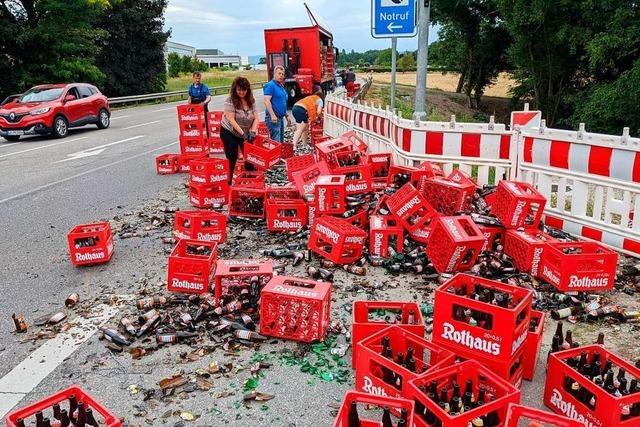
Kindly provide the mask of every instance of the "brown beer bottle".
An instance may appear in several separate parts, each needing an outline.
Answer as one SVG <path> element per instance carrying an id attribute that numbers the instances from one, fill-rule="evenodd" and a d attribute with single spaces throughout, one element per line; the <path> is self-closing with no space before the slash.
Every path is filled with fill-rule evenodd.
<path id="1" fill-rule="evenodd" d="M 352 401 L 350 406 L 348 418 L 348 427 L 360 427 L 361 425 L 357 409 L 357 402 L 353 401 Z"/>

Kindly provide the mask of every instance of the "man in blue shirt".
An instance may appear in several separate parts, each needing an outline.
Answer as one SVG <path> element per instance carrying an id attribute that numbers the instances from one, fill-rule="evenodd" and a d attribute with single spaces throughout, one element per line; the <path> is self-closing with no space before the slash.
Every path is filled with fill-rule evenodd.
<path id="1" fill-rule="evenodd" d="M 188 101 L 189 104 L 204 104 L 205 110 L 207 110 L 208 104 L 211 99 L 210 91 L 206 84 L 201 83 L 201 73 L 197 71 L 193 73 L 193 83 L 189 87 L 188 92 L 189 96 Z"/>
<path id="2" fill-rule="evenodd" d="M 284 142 L 284 118 L 286 118 L 288 125 L 291 125 L 291 120 L 287 113 L 287 105 L 288 93 L 284 87 L 285 71 L 284 67 L 277 65 L 274 69 L 274 78 L 263 86 L 264 102 L 266 108 L 265 117 L 265 122 L 270 132 L 271 139 L 280 142 Z"/>

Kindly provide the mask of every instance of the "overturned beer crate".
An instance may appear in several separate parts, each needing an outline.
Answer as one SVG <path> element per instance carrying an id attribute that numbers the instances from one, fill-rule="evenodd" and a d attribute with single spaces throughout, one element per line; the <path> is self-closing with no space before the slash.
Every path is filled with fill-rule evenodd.
<path id="1" fill-rule="evenodd" d="M 371 335 L 356 344 L 358 356 L 355 367 L 355 382 L 357 390 L 373 394 L 394 397 L 408 397 L 409 382 L 414 379 L 428 372 L 454 363 L 454 354 L 442 347 L 408 331 L 397 325 L 392 325 Z"/>
<path id="2" fill-rule="evenodd" d="M 188 239 L 204 241 L 210 241 L 218 243 L 225 243 L 227 235 L 227 219 L 226 215 L 210 211 L 179 211 L 175 214 L 173 234 L 176 239 Z"/>
<path id="3" fill-rule="evenodd" d="M 453 215 L 459 212 L 470 209 L 476 187 L 474 183 L 461 179 L 458 182 L 450 178 L 438 177 L 432 177 L 425 180 L 423 186 L 423 194 L 435 210 L 444 215 Z"/>
<path id="4" fill-rule="evenodd" d="M 260 331 L 262 335 L 303 342 L 323 341 L 330 324 L 331 296 L 331 283 L 285 276 L 274 276 L 261 291 L 260 318 Z"/>
<path id="5" fill-rule="evenodd" d="M 492 199 L 491 209 L 491 213 L 499 219 L 507 229 L 528 228 L 537 228 L 544 210 L 547 199 L 530 184 L 522 182 L 504 181 L 499 182 Z"/>
<path id="6" fill-rule="evenodd" d="M 425 198 L 410 183 L 406 183 L 394 194 L 387 199 L 386 203 L 390 211 L 397 219 L 400 224 L 410 233 L 429 224 L 434 217 L 438 214 Z"/>
<path id="7" fill-rule="evenodd" d="M 99 264 L 108 262 L 113 255 L 114 247 L 112 232 L 109 222 L 100 222 L 96 223 L 78 225 L 72 228 L 68 234 L 67 238 L 72 264 L 76 266 Z"/>
<path id="8" fill-rule="evenodd" d="M 401 253 L 403 249 L 404 239 L 404 231 L 395 218 L 390 216 L 372 215 L 369 218 L 369 255 L 379 256 L 385 258 L 390 257 L 389 248 L 392 248 L 395 252 Z"/>
<path id="9" fill-rule="evenodd" d="M 377 419 L 372 419 L 370 413 L 371 406 L 376 406 L 378 410 L 373 412 L 373 414 L 379 415 L 382 410 L 389 409 L 392 414 L 396 414 L 401 413 L 406 414 L 403 419 L 405 426 L 414 426 L 414 406 L 412 402 L 406 399 L 375 395 L 368 393 L 353 391 L 348 391 L 345 395 L 335 420 L 332 427 L 353 427 L 351 420 L 356 418 L 352 411 L 357 411 L 359 423 L 359 427 L 378 427 L 381 422 Z M 399 425 L 400 421 L 394 422 L 392 419 L 392 425 Z M 360 403 L 360 408 L 357 407 Z"/>
<path id="10" fill-rule="evenodd" d="M 214 184 L 200 184 L 191 182 L 189 185 L 189 198 L 190 202 L 194 207 L 203 208 L 211 208 L 214 204 L 219 205 L 225 205 L 229 203 L 229 188 L 226 182 Z"/>
<path id="11" fill-rule="evenodd" d="M 301 199 L 267 199 L 265 204 L 266 210 L 266 221 L 268 230 L 274 232 L 283 232 L 298 231 L 307 225 L 307 219 L 308 209 L 306 203 Z"/>
<path id="12" fill-rule="evenodd" d="M 559 241 L 548 234 L 535 229 L 528 229 L 526 230 L 506 230 L 504 242 L 504 252 L 513 259 L 514 264 L 518 270 L 529 273 L 537 278 L 543 254 L 548 243 Z"/>
<path id="13" fill-rule="evenodd" d="M 320 161 L 292 173 L 293 181 L 299 191 L 303 195 L 315 195 L 315 186 L 319 176 L 330 174 L 329 169 L 326 163 L 322 161 Z"/>
<path id="14" fill-rule="evenodd" d="M 382 153 L 372 153 L 367 156 L 367 162 L 371 170 L 372 186 L 374 191 L 381 191 L 387 188 L 387 179 L 389 175 L 390 169 L 393 164 L 392 152 L 384 152 Z"/>
<path id="15" fill-rule="evenodd" d="M 178 158 L 178 154 L 162 154 L 156 157 L 156 168 L 157 174 L 162 175 L 169 174 L 173 174 L 177 173 L 179 169 Z"/>
<path id="16" fill-rule="evenodd" d="M 318 212 L 322 214 L 342 214 L 347 210 L 346 201 L 346 184 L 344 175 L 320 175 L 315 183 L 315 199 Z"/>
<path id="17" fill-rule="evenodd" d="M 293 173 L 307 168 L 312 165 L 316 162 L 313 154 L 303 155 L 290 157 L 285 159 L 285 165 L 289 182 L 293 182 L 294 178 Z"/>
<path id="18" fill-rule="evenodd" d="M 215 261 L 217 257 L 217 243 L 188 239 L 180 239 L 172 251 L 168 259 L 168 291 L 175 292 L 198 294 L 209 292 L 211 287 L 213 277 L 215 270 Z"/>
<path id="19" fill-rule="evenodd" d="M 241 300 L 258 301 L 261 289 L 270 281 L 273 276 L 273 262 L 270 260 L 263 261 L 250 259 L 225 259 L 216 261 L 216 269 L 214 277 L 214 294 L 217 300 L 224 303 L 236 300 L 243 301 Z"/>
<path id="20" fill-rule="evenodd" d="M 444 273 L 469 270 L 475 263 L 481 251 L 485 241 L 483 235 L 469 216 L 443 216 L 436 219 L 431 225 L 431 231 L 426 251 L 429 258 L 438 272 Z"/>
<path id="21" fill-rule="evenodd" d="M 244 159 L 246 163 L 251 163 L 257 170 L 265 170 L 269 169 L 279 161 L 281 160 L 282 150 L 282 144 L 276 141 L 258 135 L 253 142 L 244 141 Z"/>
<path id="22" fill-rule="evenodd" d="M 367 236 L 366 232 L 343 219 L 328 216 L 324 216 L 315 219 L 310 234 L 308 246 L 315 253 L 337 264 L 351 264 L 361 258 Z"/>

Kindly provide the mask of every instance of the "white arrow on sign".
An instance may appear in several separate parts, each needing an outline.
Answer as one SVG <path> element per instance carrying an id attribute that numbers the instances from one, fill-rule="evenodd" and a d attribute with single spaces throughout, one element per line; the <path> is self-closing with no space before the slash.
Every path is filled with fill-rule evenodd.
<path id="1" fill-rule="evenodd" d="M 137 136 L 114 142 L 95 147 L 69 154 L 68 154 L 66 159 L 61 160 L 56 163 L 79 159 L 98 155 L 105 151 L 107 147 L 134 140 L 139 139 L 144 137 L 144 135 Z"/>
<path id="2" fill-rule="evenodd" d="M 392 22 L 391 21 L 387 27 L 388 31 L 393 33 L 394 31 L 394 29 L 399 29 L 404 28 L 400 25 L 393 25 L 394 23 Z"/>

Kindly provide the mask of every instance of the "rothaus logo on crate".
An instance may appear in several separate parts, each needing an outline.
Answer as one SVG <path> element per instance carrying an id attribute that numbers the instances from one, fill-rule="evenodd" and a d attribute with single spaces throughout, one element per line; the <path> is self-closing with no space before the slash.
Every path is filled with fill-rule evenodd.
<path id="1" fill-rule="evenodd" d="M 216 233 L 198 232 L 197 235 L 197 240 L 206 241 L 210 241 L 217 242 L 221 240 L 222 238 L 222 234 L 220 233 Z"/>
<path id="2" fill-rule="evenodd" d="M 346 191 L 350 192 L 363 191 L 368 191 L 369 187 L 367 183 L 363 183 L 357 183 L 359 184 L 354 183 L 350 183 L 346 185 Z"/>
<path id="3" fill-rule="evenodd" d="M 318 191 L 318 206 L 320 206 L 324 207 L 326 202 L 326 189 L 324 188 L 319 188 Z M 315 187 L 314 185 L 310 184 L 308 185 L 311 186 Z M 305 192 L 306 190 L 306 185 L 305 187 Z"/>
<path id="4" fill-rule="evenodd" d="M 526 202 L 524 201 L 518 201 L 514 210 L 513 215 L 511 219 L 511 225 L 514 226 L 518 224 L 519 219 L 522 215 L 524 210 L 525 205 L 526 207 Z"/>
<path id="5" fill-rule="evenodd" d="M 246 160 L 256 164 L 262 167 L 265 167 L 265 163 L 264 159 L 261 159 L 254 156 L 253 154 L 249 153 Z"/>
<path id="6" fill-rule="evenodd" d="M 237 265 L 244 266 L 253 266 L 256 262 L 252 260 L 232 259 L 226 259 L 224 260 L 218 260 L 217 262 L 221 264 L 235 266 L 239 266 Z"/>
<path id="7" fill-rule="evenodd" d="M 410 210 L 416 206 L 420 204 L 420 200 L 418 196 L 414 196 L 412 199 L 407 202 L 398 210 L 397 214 L 398 216 L 402 216 Z"/>
<path id="8" fill-rule="evenodd" d="M 469 331 L 464 330 L 462 331 L 456 330 L 455 326 L 450 323 L 446 322 L 443 325 L 443 331 L 441 335 L 442 338 L 464 346 L 474 350 L 478 350 L 488 354 L 496 356 L 500 354 L 502 344 L 478 337 L 474 337 Z M 496 337 L 494 338 L 501 339 L 500 337 Z"/>
<path id="9" fill-rule="evenodd" d="M 188 239 L 192 237 L 188 235 L 187 234 L 182 232 L 178 230 L 174 230 L 174 235 L 176 238 L 183 239 Z"/>
<path id="10" fill-rule="evenodd" d="M 449 271 L 453 270 L 457 263 L 460 259 L 466 250 L 466 246 L 457 246 L 447 266 L 447 271 Z"/>
<path id="11" fill-rule="evenodd" d="M 373 385 L 373 381 L 367 376 L 363 376 L 364 383 L 362 388 L 362 392 L 363 391 L 369 394 L 381 396 L 388 396 L 386 392 L 384 387 L 378 386 Z"/>
<path id="12" fill-rule="evenodd" d="M 185 152 L 189 153 L 190 152 L 195 153 L 199 153 L 203 151 L 203 149 L 201 146 L 197 145 L 193 146 L 194 145 L 187 145 L 185 148 Z"/>
<path id="13" fill-rule="evenodd" d="M 561 413 L 572 419 L 576 420 L 581 423 L 586 427 L 595 427 L 602 426 L 602 422 L 589 413 L 583 415 L 573 403 L 565 401 L 561 392 L 554 388 L 550 401 L 552 405 L 559 409 Z"/>
<path id="14" fill-rule="evenodd" d="M 200 291 L 204 290 L 204 285 L 205 284 L 192 282 L 188 280 L 180 280 L 177 278 L 173 278 L 171 283 L 172 287 L 173 288 L 177 289 L 192 290 Z"/>
<path id="15" fill-rule="evenodd" d="M 382 250 L 383 237 L 383 233 L 375 233 L 374 236 L 374 251 L 373 249 L 374 254 L 379 255 L 381 254 Z"/>
<path id="16" fill-rule="evenodd" d="M 228 174 L 226 173 L 218 173 L 220 174 L 216 174 L 210 175 L 210 182 L 213 183 L 224 182 L 228 181 Z"/>
<path id="17" fill-rule="evenodd" d="M 519 187 L 515 184 L 511 182 L 505 182 L 505 185 L 515 194 L 519 196 L 524 194 Z"/>
<path id="18" fill-rule="evenodd" d="M 353 236 L 349 236 L 345 238 L 345 243 L 351 243 L 363 245 L 364 243 L 364 237 Z"/>
<path id="19" fill-rule="evenodd" d="M 80 253 L 76 252 L 75 255 L 76 261 L 82 262 L 87 261 L 92 261 L 101 260 L 106 258 L 106 255 L 104 251 L 98 251 L 100 252 L 86 253 Z"/>
<path id="20" fill-rule="evenodd" d="M 306 183 L 308 184 L 303 184 L 303 192 L 306 194 L 313 194 L 313 193 L 315 190 L 315 183 Z"/>
<path id="21" fill-rule="evenodd" d="M 202 136 L 202 132 L 196 129 L 192 129 L 194 130 L 185 130 L 182 132 L 182 136 L 185 137 L 198 137 Z"/>
<path id="22" fill-rule="evenodd" d="M 369 158 L 371 159 L 371 161 L 375 163 L 386 163 L 388 162 L 388 158 L 386 156 L 384 157 L 373 156 Z"/>
<path id="23" fill-rule="evenodd" d="M 447 228 L 456 240 L 461 240 L 464 238 L 463 237 L 458 228 L 456 225 L 456 221 L 450 218 L 444 218 L 443 221 Z"/>
<path id="24" fill-rule="evenodd" d="M 544 248 L 542 247 L 535 247 L 534 250 L 532 258 L 531 269 L 531 274 L 535 276 L 538 272 L 539 266 Z"/>
<path id="25" fill-rule="evenodd" d="M 274 227 L 284 229 L 297 229 L 302 228 L 302 222 L 300 221 L 294 221 L 284 220 L 274 219 L 273 224 Z"/>
<path id="26" fill-rule="evenodd" d="M 569 287 L 592 288 L 607 287 L 609 282 L 609 277 L 597 277 L 593 278 L 589 277 L 579 277 L 575 275 L 571 275 L 569 279 Z"/>
<path id="27" fill-rule="evenodd" d="M 427 228 L 422 228 L 418 229 L 410 234 L 413 236 L 419 238 L 427 239 L 429 237 L 430 233 L 431 230 Z"/>
<path id="28" fill-rule="evenodd" d="M 481 252 L 484 252 L 488 247 L 489 240 L 491 237 L 491 233 L 489 232 L 484 232 L 483 235 L 484 241 L 483 245 L 481 249 Z"/>
<path id="29" fill-rule="evenodd" d="M 203 197 L 202 201 L 204 205 L 212 205 L 215 203 L 224 203 L 225 201 L 224 197 L 222 196 L 220 197 Z M 195 195 L 191 195 L 190 200 L 195 204 L 199 204 L 200 200 Z"/>
<path id="30" fill-rule="evenodd" d="M 201 118 L 197 115 L 181 115 L 180 118 L 181 121 L 197 121 Z"/>
<path id="31" fill-rule="evenodd" d="M 336 244 L 338 243 L 340 237 L 339 233 L 336 232 L 319 223 L 317 223 L 315 228 L 317 232 L 323 235 Z"/>
<path id="32" fill-rule="evenodd" d="M 314 291 L 306 289 L 300 289 L 293 287 L 287 286 L 277 285 L 272 289 L 276 292 L 297 296 L 313 298 L 318 298 L 319 294 Z"/>

